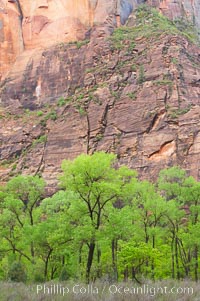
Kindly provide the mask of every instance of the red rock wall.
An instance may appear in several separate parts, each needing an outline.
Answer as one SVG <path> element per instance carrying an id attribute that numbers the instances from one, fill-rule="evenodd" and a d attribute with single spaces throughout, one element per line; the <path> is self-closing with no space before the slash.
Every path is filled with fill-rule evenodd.
<path id="1" fill-rule="evenodd" d="M 25 50 L 43 48 L 43 49 L 55 44 L 84 39 L 87 31 L 95 24 L 103 23 L 110 14 L 116 14 L 118 0 L 107 1 L 103 0 L 100 1 L 96 0 L 39 0 L 29 1 L 31 0 L 0 0 L 0 48 L 1 52 L 0 63 L 0 78 L 5 79 L 8 72 L 19 55 Z M 134 0 L 124 0 L 133 3 L 137 2 Z"/>
<path id="2" fill-rule="evenodd" d="M 7 1 L 0 0 L 0 79 L 5 78 L 10 67 L 15 61 L 18 55 L 22 52 L 24 48 L 23 43 L 21 23 L 20 16 L 16 3 L 12 3 Z"/>
<path id="3" fill-rule="evenodd" d="M 132 52 L 128 51 L 128 43 L 122 51 L 111 51 L 108 41 L 103 36 L 103 26 L 92 33 L 92 37 L 90 43 L 78 49 L 74 46 L 65 45 L 53 47 L 43 52 L 27 64 L 29 66 L 24 74 L 24 82 L 17 86 L 15 82 L 9 84 L 3 95 L 5 103 L 9 98 L 13 99 L 10 108 L 2 109 L 0 123 L 0 149 L 1 159 L 8 160 L 12 157 L 15 168 L 14 173 L 20 171 L 24 174 L 42 174 L 48 184 L 49 191 L 53 191 L 57 182 L 57 177 L 62 159 L 72 159 L 81 153 L 90 153 L 101 150 L 116 153 L 120 164 L 125 164 L 139 171 L 139 175 L 143 178 L 154 179 L 158 174 L 159 170 L 167 166 L 179 165 L 189 171 L 191 175 L 200 180 L 200 164 L 199 160 L 200 152 L 200 116 L 199 103 L 200 87 L 199 83 L 200 73 L 199 48 L 190 44 L 187 40 L 181 37 L 163 36 L 158 41 L 142 39 L 136 41 L 136 45 Z M 51 109 L 46 108 L 44 102 L 40 108 L 35 98 L 31 98 L 36 86 L 41 85 L 41 92 L 45 95 L 45 102 L 53 104 Z M 63 96 L 72 95 L 73 97 L 69 103 L 63 106 L 59 106 L 60 91 L 64 91 Z M 6 169 L 0 166 L 0 175 L 4 179 L 13 173 L 12 164 Z M 54 112 L 58 115 L 55 121 L 48 117 L 45 125 L 43 121 L 49 110 Z M 143 83 L 138 84 L 141 63 L 143 65 L 145 79 Z M 17 97 L 23 100 L 22 104 L 24 108 L 35 106 L 36 111 L 28 112 L 21 107 Z M 35 83 L 34 70 L 40 70 L 42 78 Z M 37 139 L 46 134 L 46 141 L 37 143 Z M 84 110 L 80 110 L 80 100 L 85 104 Z M 42 116 L 38 116 L 38 111 L 42 111 Z M 105 26 L 104 33 L 108 30 Z M 167 76 L 168 80 L 162 80 Z"/>
<path id="4" fill-rule="evenodd" d="M 196 178 L 200 179 L 200 146 L 199 121 L 200 73 L 199 48 L 191 45 L 186 39 L 179 37 L 164 36 L 160 39 L 150 43 L 144 39 L 137 39 L 135 49 L 130 53 L 128 42 L 125 50 L 112 52 L 107 37 L 116 25 L 116 14 L 114 1 L 109 2 L 105 0 L 93 2 L 93 7 L 85 5 L 87 1 L 81 2 L 84 9 L 80 10 L 79 2 L 55 1 L 29 1 L 30 7 L 25 5 L 25 0 L 20 1 L 22 13 L 16 3 L 0 0 L 1 17 L 0 24 L 0 70 L 2 78 L 6 79 L 2 84 L 0 94 L 0 160 L 14 160 L 16 172 L 36 174 L 41 173 L 48 182 L 49 187 L 55 187 L 57 174 L 62 160 L 76 157 L 80 152 L 91 153 L 97 150 L 113 151 L 117 154 L 120 163 L 139 170 L 141 177 L 155 178 L 161 168 L 178 164 L 190 171 Z M 92 24 L 93 20 L 97 22 L 101 20 L 101 24 L 92 29 L 90 43 L 78 49 L 77 45 L 67 45 L 64 41 L 81 38 Z M 75 98 L 72 103 L 63 107 L 57 105 L 58 98 L 73 95 L 78 97 L 80 93 L 84 94 L 84 100 L 87 105 L 82 115 Z M 58 117 L 53 121 L 50 117 L 45 125 L 41 120 L 49 113 L 45 106 L 52 105 Z M 0 166 L 0 176 L 4 179 L 13 173 L 12 167 Z M 139 68 L 142 64 L 144 68 L 145 82 L 138 85 Z M 44 143 L 33 144 L 41 135 L 46 135 L 47 139 Z M 64 15 L 64 9 L 74 9 L 73 15 Z M 36 112 L 41 110 L 44 116 L 39 117 Z M 166 2 L 166 12 L 172 11 Z M 168 84 L 163 80 L 167 75 L 169 80 Z M 34 112 L 26 114 L 27 107 Z M 179 14 L 174 10 L 171 18 Z M 57 13 L 56 9 L 60 9 L 60 16 Z M 94 16 L 92 11 L 95 7 Z"/>
<path id="5" fill-rule="evenodd" d="M 189 21 L 197 25 L 198 28 L 200 28 L 200 2 L 197 0 L 187 0 L 179 1 L 181 0 L 176 1 L 172 0 L 147 0 L 147 3 L 152 6 L 159 8 L 161 12 L 169 17 L 169 18 L 174 19 L 182 17 L 186 17 Z"/>
<path id="6" fill-rule="evenodd" d="M 129 3 L 134 9 L 137 5 L 138 0 L 124 0 L 121 2 L 117 0 L 108 1 L 104 0 L 99 1 L 97 0 L 55 0 L 51 1 L 47 0 L 37 0 L 33 1 L 25 0 L 0 0 L 0 78 L 5 79 L 12 66 L 16 59 L 24 50 L 42 48 L 46 48 L 54 44 L 84 39 L 85 35 L 89 28 L 95 24 L 103 23 L 109 15 L 120 14 L 120 10 L 126 9 L 123 3 Z M 149 0 L 146 2 L 158 8 L 172 19 L 182 16 L 187 16 L 189 20 L 194 21 L 200 29 L 200 4 L 198 0 L 187 1 L 189 0 L 180 1 L 164 0 L 160 1 L 156 0 Z M 117 23 L 120 24 L 120 18 L 117 16 Z"/>

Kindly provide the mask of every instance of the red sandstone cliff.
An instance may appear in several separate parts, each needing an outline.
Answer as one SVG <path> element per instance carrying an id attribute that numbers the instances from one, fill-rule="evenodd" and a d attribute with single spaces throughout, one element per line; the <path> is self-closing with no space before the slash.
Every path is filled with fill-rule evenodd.
<path id="1" fill-rule="evenodd" d="M 84 39 L 86 32 L 95 24 L 99 24 L 104 22 L 108 16 L 115 14 L 120 14 L 120 1 L 118 0 L 107 1 L 103 0 L 100 1 L 96 0 L 52 0 L 54 1 L 42 0 L 29 1 L 25 0 L 0 0 L 0 49 L 1 53 L 0 62 L 0 74 L 2 79 L 4 79 L 8 76 L 13 64 L 20 54 L 24 59 L 28 56 L 30 57 L 34 54 L 25 50 L 44 48 L 60 42 L 66 42 Z M 135 7 L 137 2 L 133 0 L 125 0 L 128 4 Z M 126 9 L 126 2 L 122 9 Z"/>
<path id="2" fill-rule="evenodd" d="M 10 60 L 5 59 L 5 52 L 1 49 L 1 60 L 6 63 L 0 67 L 8 71 L 1 86 L 0 151 L 1 166 L 0 173 L 2 181 L 19 172 L 36 174 L 41 173 L 47 181 L 50 188 L 54 188 L 61 161 L 65 158 L 73 158 L 82 152 L 92 153 L 97 150 L 114 151 L 117 155 L 121 164 L 125 163 L 138 170 L 141 177 L 154 178 L 162 167 L 179 164 L 197 178 L 200 178 L 199 171 L 200 137 L 199 128 L 200 112 L 199 108 L 200 94 L 200 49 L 185 38 L 178 35 L 164 34 L 158 38 L 136 38 L 134 47 L 131 47 L 129 39 L 124 40 L 124 47 L 120 49 L 113 49 L 108 37 L 116 25 L 116 16 L 111 10 L 109 14 L 104 14 L 108 9 L 98 3 L 99 11 L 91 19 L 105 15 L 104 23 L 94 26 L 90 34 L 90 42 L 67 44 L 68 39 L 53 46 L 51 40 L 45 49 L 39 47 L 42 40 L 33 37 L 30 45 L 24 41 L 25 34 L 18 31 L 18 45 L 17 50 L 10 54 Z M 84 36 L 90 26 L 91 20 L 88 16 L 81 26 L 81 31 Z M 11 29 L 8 25 L 7 37 L 14 39 Z M 46 9 L 46 2 L 40 1 L 42 10 Z M 60 31 L 60 42 L 63 38 Z M 1 47 L 6 47 L 5 41 Z"/>

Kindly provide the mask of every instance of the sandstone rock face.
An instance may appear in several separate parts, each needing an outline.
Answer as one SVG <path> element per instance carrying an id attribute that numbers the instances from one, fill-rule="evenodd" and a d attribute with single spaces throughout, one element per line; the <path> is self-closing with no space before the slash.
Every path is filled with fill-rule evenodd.
<path id="1" fill-rule="evenodd" d="M 114 49 L 108 38 L 117 24 L 124 22 L 136 4 L 133 0 L 113 1 L 54 1 L 41 1 L 29 2 L 26 6 L 26 1 L 0 1 L 1 16 L 0 29 L 1 70 L 2 76 L 0 98 L 0 182 L 5 182 L 9 177 L 21 172 L 25 174 L 40 174 L 47 180 L 49 193 L 55 189 L 62 159 L 72 159 L 81 153 L 90 153 L 101 150 L 116 153 L 120 164 L 126 164 L 130 167 L 138 170 L 140 177 L 154 179 L 162 167 L 179 165 L 186 169 L 199 180 L 200 132 L 200 111 L 199 107 L 200 93 L 200 49 L 182 37 L 164 34 L 157 39 L 137 38 L 133 48 L 129 39 L 125 40 L 121 49 Z M 93 24 L 90 34 L 90 40 L 70 44 L 66 42 L 76 39 L 82 39 Z M 73 14 L 66 14 L 73 9 Z"/>
<path id="2" fill-rule="evenodd" d="M 114 0 L 110 1 L 102 0 L 52 0 L 36 0 L 32 1 L 24 0 L 0 0 L 0 79 L 4 79 L 8 76 L 13 64 L 19 55 L 23 55 L 24 50 L 30 50 L 41 48 L 46 48 L 54 44 L 84 39 L 89 29 L 95 24 L 104 23 L 109 16 L 116 16 L 112 21 L 113 25 L 117 23 L 117 25 L 124 24 L 133 9 L 137 7 L 138 3 L 144 2 L 139 0 Z M 185 0 L 176 2 L 169 0 L 159 1 L 155 0 L 146 2 L 158 8 L 166 15 L 173 19 L 184 15 L 197 25 L 200 29 L 200 4 L 198 0 L 191 1 Z M 25 59 L 29 53 L 31 56 L 31 52 L 24 52 Z"/>
<path id="3" fill-rule="evenodd" d="M 4 0 L 0 0 L 0 79 L 5 78 L 10 67 L 15 61 L 17 56 L 24 50 L 22 34 L 21 25 L 21 18 L 20 13 L 16 4 Z"/>
<path id="4" fill-rule="evenodd" d="M 2 108 L 0 123 L 0 152 L 3 163 L 0 168 L 0 173 L 2 181 L 20 171 L 24 174 L 42 174 L 48 184 L 49 193 L 55 189 L 62 159 L 72 159 L 81 153 L 90 153 L 101 150 L 117 153 L 119 164 L 126 164 L 132 168 L 137 169 L 141 178 L 154 179 L 161 168 L 168 166 L 179 165 L 189 171 L 191 175 L 200 180 L 200 167 L 199 163 L 200 149 L 200 111 L 199 107 L 200 91 L 200 48 L 189 43 L 184 37 L 164 35 L 158 40 L 152 39 L 150 44 L 146 38 L 137 39 L 135 47 L 131 49 L 127 40 L 122 50 L 111 50 L 110 42 L 106 39 L 108 26 L 100 26 L 92 31 L 90 43 L 79 48 L 75 45 L 59 45 L 37 53 L 24 74 L 24 81 L 20 84 L 14 80 L 18 74 L 13 75 L 13 82 L 8 83 L 2 95 L 4 102 L 9 98 L 14 100 L 8 108 Z M 38 104 L 33 96 L 36 85 L 41 86 L 41 93 L 45 94 L 46 103 Z M 35 70 L 40 70 L 41 81 L 35 82 Z M 144 75 L 141 81 L 141 71 Z M 30 111 L 24 108 L 35 109 Z"/>
<path id="5" fill-rule="evenodd" d="M 189 1 L 187 0 L 179 1 L 181 0 L 176 1 L 170 0 L 161 0 L 163 1 L 155 0 L 147 0 L 147 3 L 152 6 L 159 8 L 163 14 L 167 15 L 170 18 L 174 20 L 174 19 L 182 17 L 185 17 L 199 28 L 200 28 L 200 4 L 199 0 L 193 0 Z"/>
<path id="6" fill-rule="evenodd" d="M 102 0 L 42 0 L 0 0 L 0 49 L 1 53 L 0 62 L 0 78 L 5 79 L 8 73 L 19 54 L 23 55 L 24 50 L 31 50 L 39 48 L 45 48 L 58 43 L 85 39 L 86 32 L 95 24 L 103 23 L 110 15 L 121 15 L 121 23 L 124 23 L 132 10 L 136 5 L 136 0 L 114 0 L 110 1 Z M 25 52 L 24 57 L 27 58 L 28 52 Z M 119 24 L 120 22 L 120 17 L 116 17 Z"/>

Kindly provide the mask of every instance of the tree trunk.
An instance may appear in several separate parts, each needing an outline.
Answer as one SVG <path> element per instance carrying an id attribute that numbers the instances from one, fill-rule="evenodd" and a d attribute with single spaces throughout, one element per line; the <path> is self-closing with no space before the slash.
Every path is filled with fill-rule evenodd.
<path id="1" fill-rule="evenodd" d="M 117 281 L 118 279 L 117 263 L 116 252 L 117 254 L 117 241 L 118 240 L 114 239 L 112 241 L 112 260 L 113 272 L 114 280 Z"/>
<path id="2" fill-rule="evenodd" d="M 57 270 L 57 267 L 52 267 L 51 270 L 51 280 L 54 279 L 54 275 Z"/>
<path id="3" fill-rule="evenodd" d="M 195 276 L 195 281 L 198 282 L 198 248 L 199 247 L 195 246 L 194 254 L 195 262 L 195 272 L 194 270 Z"/>
<path id="4" fill-rule="evenodd" d="M 127 266 L 124 271 L 124 281 L 127 282 L 128 280 L 129 273 L 128 268 Z"/>
<path id="5" fill-rule="evenodd" d="M 31 251 L 31 255 L 34 259 L 35 254 L 34 253 L 34 244 L 35 243 L 31 242 L 31 247 L 30 245 Z"/>
<path id="6" fill-rule="evenodd" d="M 175 243 L 175 257 L 176 265 L 177 275 L 177 279 L 180 280 L 180 274 L 179 265 L 178 250 L 178 239 L 176 236 Z"/>
<path id="7" fill-rule="evenodd" d="M 172 266 L 172 279 L 175 279 L 175 267 L 174 252 L 174 235 L 171 242 L 171 252 Z"/>
<path id="8" fill-rule="evenodd" d="M 134 280 L 139 284 L 141 284 L 141 282 L 137 279 L 134 265 L 131 270 L 132 274 L 132 281 L 134 281 Z"/>
<path id="9" fill-rule="evenodd" d="M 86 275 L 86 280 L 89 284 L 90 277 L 90 273 L 92 265 L 94 254 L 95 246 L 95 242 L 92 240 L 89 245 L 89 249 L 87 262 Z"/>
<path id="10" fill-rule="evenodd" d="M 97 278 L 101 278 L 102 274 L 101 271 L 102 273 L 101 268 L 100 262 L 101 260 L 101 251 L 99 247 L 98 246 L 97 253 L 97 261 L 98 265 L 97 274 Z"/>
<path id="11" fill-rule="evenodd" d="M 48 265 L 51 253 L 52 253 L 53 249 L 49 249 L 47 256 L 45 260 L 45 265 L 44 274 L 45 280 L 49 280 L 47 279 L 48 273 Z"/>
<path id="12" fill-rule="evenodd" d="M 154 263 L 154 259 L 152 259 L 151 264 L 151 272 L 152 270 L 151 274 L 153 281 L 155 277 L 154 273 L 155 275 L 155 270 L 154 272 L 155 268 Z M 153 235 L 152 240 L 152 247 L 154 250 L 155 246 L 155 235 Z"/>

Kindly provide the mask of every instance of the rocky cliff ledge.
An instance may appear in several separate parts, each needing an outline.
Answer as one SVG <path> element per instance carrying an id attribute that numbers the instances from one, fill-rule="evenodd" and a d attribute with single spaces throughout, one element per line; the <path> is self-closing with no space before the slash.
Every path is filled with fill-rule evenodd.
<path id="1" fill-rule="evenodd" d="M 27 60 L 19 56 L 8 77 L 2 82 L 1 99 L 2 103 L 0 121 L 0 153 L 1 159 L 0 174 L 2 181 L 19 172 L 35 174 L 42 174 L 49 186 L 49 191 L 54 189 L 61 162 L 64 158 L 73 158 L 82 152 L 89 153 L 100 150 L 117 153 L 120 164 L 127 164 L 131 167 L 138 170 L 140 177 L 153 179 L 161 168 L 178 164 L 189 171 L 192 175 L 199 179 L 200 133 L 200 111 L 199 107 L 200 97 L 200 48 L 194 43 L 196 35 L 188 30 L 184 31 L 178 30 L 176 26 L 154 10 L 143 8 L 130 18 L 126 27 L 121 27 L 114 31 L 115 16 L 108 17 L 103 25 L 94 26 L 90 34 L 90 39 L 76 42 L 71 44 L 63 42 L 45 49 L 27 51 L 35 51 L 30 58 L 27 54 Z"/>

